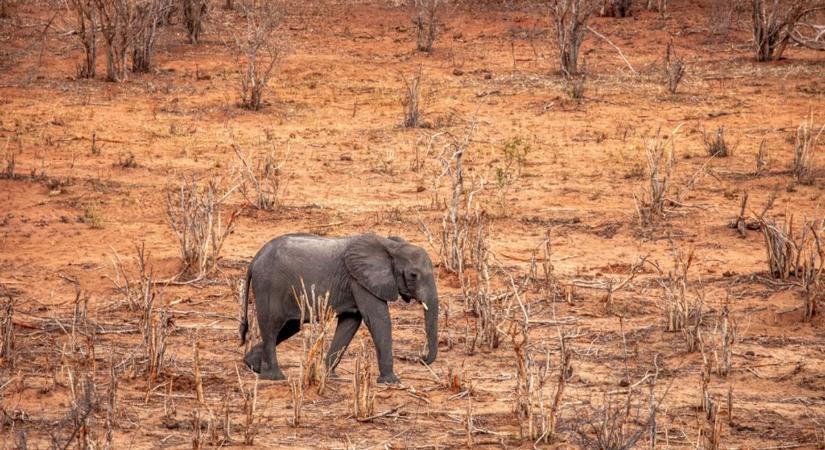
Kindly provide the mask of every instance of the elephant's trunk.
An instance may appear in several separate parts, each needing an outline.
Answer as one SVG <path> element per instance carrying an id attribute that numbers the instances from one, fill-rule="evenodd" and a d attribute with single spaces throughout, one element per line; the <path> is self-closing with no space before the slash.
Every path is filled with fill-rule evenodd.
<path id="1" fill-rule="evenodd" d="M 428 346 L 428 353 L 423 362 L 429 365 L 435 361 L 438 351 L 438 316 L 439 312 L 438 299 L 438 295 L 434 295 L 423 301 L 422 302 L 425 308 L 425 328 Z"/>

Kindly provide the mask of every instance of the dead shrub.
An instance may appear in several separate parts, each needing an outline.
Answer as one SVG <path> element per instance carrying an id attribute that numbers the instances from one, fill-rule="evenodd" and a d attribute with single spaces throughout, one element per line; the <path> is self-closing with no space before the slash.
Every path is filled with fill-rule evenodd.
<path id="1" fill-rule="evenodd" d="M 762 174 L 769 164 L 769 158 L 767 148 L 767 140 L 763 138 L 759 146 L 758 150 L 756 154 L 755 162 L 756 168 L 756 174 L 758 175 Z"/>
<path id="2" fill-rule="evenodd" d="M 692 294 L 690 290 L 692 286 L 689 280 L 689 271 L 694 259 L 694 249 L 689 250 L 686 255 L 674 247 L 673 251 L 673 269 L 659 283 L 662 289 L 661 303 L 660 307 L 664 313 L 665 321 L 665 332 L 679 332 L 683 334 L 688 352 L 693 352 L 700 348 L 701 341 L 701 327 L 703 319 L 704 293 L 698 290 Z"/>
<path id="3" fill-rule="evenodd" d="M 152 65 L 152 58 L 159 29 L 168 13 L 171 8 L 171 0 L 137 0 L 134 5 L 132 64 L 132 71 L 136 73 L 148 73 Z"/>
<path id="4" fill-rule="evenodd" d="M 181 274 L 197 279 L 203 279 L 217 264 L 224 241 L 234 228 L 234 221 L 238 212 L 231 214 L 227 224 L 223 225 L 222 206 L 227 194 L 220 195 L 217 181 L 213 178 L 203 186 L 198 183 L 194 177 L 187 179 L 181 176 L 176 185 L 169 183 L 166 189 L 166 207 L 167 221 L 178 239 L 183 268 Z"/>
<path id="5" fill-rule="evenodd" d="M 241 408 L 244 416 L 243 431 L 243 441 L 244 445 L 254 445 L 254 440 L 258 433 L 261 419 L 259 416 L 257 408 L 258 398 L 258 384 L 259 378 L 255 376 L 255 380 L 251 389 L 245 387 L 240 377 L 240 373 L 236 372 L 238 376 L 239 389 L 241 394 L 242 402 Z"/>
<path id="6" fill-rule="evenodd" d="M 416 28 L 416 34 L 417 50 L 428 53 L 432 51 L 433 45 L 438 36 L 439 28 L 440 12 L 447 0 L 413 0 L 412 3 L 414 10 L 413 23 Z"/>
<path id="7" fill-rule="evenodd" d="M 95 0 L 67 0 L 67 5 L 76 20 L 76 27 L 75 34 L 84 51 L 84 58 L 82 63 L 78 65 L 76 73 L 77 78 L 94 78 L 96 71 L 97 42 L 98 17 Z"/>
<path id="8" fill-rule="evenodd" d="M 183 15 L 183 20 L 190 44 L 196 44 L 200 41 L 200 37 L 203 29 L 203 24 L 210 10 L 210 0 L 182 0 L 181 8 Z"/>
<path id="9" fill-rule="evenodd" d="M 646 9 L 649 11 L 656 11 L 660 19 L 665 19 L 667 16 L 667 12 L 669 4 L 669 0 L 647 0 L 646 5 Z"/>
<path id="10" fill-rule="evenodd" d="M 610 17 L 621 18 L 630 17 L 632 14 L 632 6 L 633 0 L 603 0 L 600 12 L 601 17 Z"/>
<path id="11" fill-rule="evenodd" d="M 732 365 L 733 347 L 736 341 L 737 335 L 736 333 L 737 329 L 736 322 L 731 315 L 729 301 L 726 301 L 720 312 L 717 325 L 717 329 L 719 336 L 719 348 L 713 351 L 716 362 L 717 374 L 722 377 L 726 377 L 731 373 Z"/>
<path id="12" fill-rule="evenodd" d="M 472 338 L 467 340 L 467 350 L 469 354 L 474 353 L 477 347 L 491 351 L 499 347 L 500 341 L 500 328 L 503 324 L 506 309 L 503 304 L 508 294 L 496 294 L 491 290 L 489 260 L 489 245 L 487 241 L 487 222 L 485 214 L 480 214 L 475 217 L 474 222 L 468 229 L 468 240 L 473 257 L 474 281 L 469 280 L 463 274 L 459 275 L 466 310 L 470 310 L 476 317 L 474 334 Z"/>
<path id="13" fill-rule="evenodd" d="M 665 58 L 665 77 L 667 89 L 670 94 L 675 95 L 679 85 L 685 74 L 685 65 L 683 59 L 677 56 L 674 49 L 672 40 L 667 46 Z"/>
<path id="14" fill-rule="evenodd" d="M 274 147 L 268 151 L 263 151 L 249 155 L 244 155 L 239 145 L 235 142 L 233 137 L 232 147 L 241 164 L 241 172 L 244 181 L 241 185 L 241 191 L 248 204 L 258 209 L 268 211 L 277 209 L 280 204 L 280 198 L 286 189 L 287 183 L 282 180 L 282 169 L 288 159 L 288 153 L 279 161 Z"/>
<path id="15" fill-rule="evenodd" d="M 648 404 L 637 398 L 640 394 L 639 389 L 631 388 L 614 393 L 610 392 L 604 392 L 599 402 L 594 404 L 589 402 L 586 411 L 579 411 L 578 416 L 586 423 L 577 427 L 576 431 L 584 448 L 611 450 L 628 450 L 637 447 L 637 443 L 647 435 L 651 437 L 651 448 L 655 448 L 656 434 L 656 418 L 659 407 L 667 392 L 665 392 L 657 401 L 654 391 L 657 375 L 653 375 L 648 382 L 650 391 Z"/>
<path id="16" fill-rule="evenodd" d="M 7 294 L 1 308 L 2 312 L 2 316 L 0 319 L 0 367 L 5 367 L 10 369 L 14 368 L 15 358 L 15 334 L 13 321 L 14 309 L 14 298 Z"/>
<path id="17" fill-rule="evenodd" d="M 318 394 L 323 395 L 328 374 L 324 356 L 329 347 L 329 341 L 327 337 L 336 314 L 328 302 L 329 292 L 321 294 L 315 292 L 315 285 L 311 286 L 308 292 L 302 280 L 301 287 L 301 292 L 294 292 L 301 314 L 302 349 L 300 365 L 301 371 L 301 392 L 312 385 L 317 386 Z"/>
<path id="18" fill-rule="evenodd" d="M 728 36 L 734 19 L 734 14 L 736 10 L 736 6 L 733 0 L 711 0 L 710 7 L 707 19 L 708 30 L 711 36 L 721 39 Z"/>
<path id="19" fill-rule="evenodd" d="M 736 146 L 728 144 L 725 139 L 725 127 L 720 125 L 710 138 L 707 132 L 703 132 L 703 141 L 708 155 L 714 157 L 728 157 L 732 155 Z"/>
<path id="20" fill-rule="evenodd" d="M 241 76 L 241 105 L 246 108 L 257 111 L 263 106 L 263 96 L 275 68 L 282 58 L 285 47 L 283 36 L 279 36 L 277 32 L 281 22 L 282 14 L 279 3 L 265 0 L 246 0 L 241 6 L 244 22 L 239 33 L 234 33 L 234 41 L 237 61 Z"/>
<path id="21" fill-rule="evenodd" d="M 634 195 L 638 215 L 643 225 L 651 225 L 664 216 L 665 212 L 666 197 L 672 182 L 671 178 L 675 161 L 675 138 L 678 128 L 668 136 L 662 136 L 658 131 L 654 137 L 645 141 L 645 151 L 648 173 L 648 185 L 640 198 Z"/>
<path id="22" fill-rule="evenodd" d="M 106 45 L 107 81 L 118 82 L 126 81 L 127 76 L 127 55 L 134 39 L 132 24 L 134 17 L 134 4 L 129 0 L 95 0 L 100 29 Z"/>
<path id="23" fill-rule="evenodd" d="M 587 87 L 587 75 L 583 68 L 578 71 L 579 72 L 573 75 L 565 75 L 563 78 L 566 91 L 569 97 L 579 103 L 584 100 Z"/>
<path id="24" fill-rule="evenodd" d="M 556 46 L 559 53 L 560 70 L 562 74 L 569 76 L 576 75 L 578 71 L 578 59 L 580 47 L 587 33 L 588 21 L 598 4 L 598 0 L 550 0 L 549 6 L 555 30 Z"/>
<path id="25" fill-rule="evenodd" d="M 300 426 L 302 418 L 302 409 L 304 401 L 304 390 L 302 380 L 289 380 L 292 409 L 292 417 L 288 420 L 288 424 L 293 427 L 297 427 Z"/>
<path id="26" fill-rule="evenodd" d="M 146 358 L 146 372 L 150 381 L 156 381 L 163 372 L 165 361 L 166 340 L 169 334 L 170 319 L 166 308 L 155 306 L 162 303 L 162 292 L 157 291 L 150 275 L 142 285 L 144 289 L 141 310 L 140 328 L 143 339 L 143 352 Z"/>
<path id="27" fill-rule="evenodd" d="M 820 0 L 796 0 L 785 2 L 781 2 L 777 0 L 752 0 L 753 36 L 757 61 L 767 61 L 780 59 L 791 40 L 793 32 L 801 21 L 818 10 L 825 9 L 825 4 Z"/>
<path id="28" fill-rule="evenodd" d="M 375 403 L 374 382 L 375 379 L 374 356 L 370 346 L 366 345 L 363 340 L 359 340 L 359 348 L 356 353 L 355 368 L 353 375 L 353 414 L 357 421 L 370 421 L 374 413 Z"/>
<path id="29" fill-rule="evenodd" d="M 420 96 L 420 86 L 422 78 L 421 70 L 419 69 L 418 74 L 410 80 L 404 79 L 405 86 L 402 104 L 404 108 L 404 117 L 403 126 L 406 128 L 414 128 L 418 127 L 422 116 Z"/>
<path id="30" fill-rule="evenodd" d="M 519 305 L 510 325 L 509 333 L 516 359 L 516 381 L 514 397 L 514 411 L 518 419 L 522 439 L 528 439 L 536 444 L 540 443 L 554 443 L 557 439 L 556 432 L 563 402 L 564 389 L 571 372 L 571 352 L 563 335 L 559 329 L 560 358 L 555 377 L 551 372 L 550 350 L 545 342 L 541 352 L 536 352 L 529 343 L 529 314 L 518 292 L 514 292 Z M 544 362 L 537 361 L 537 353 L 544 357 Z M 550 387 L 552 379 L 556 379 L 555 390 Z M 550 391 L 552 395 L 548 398 Z"/>
<path id="31" fill-rule="evenodd" d="M 819 139 L 825 131 L 825 125 L 817 132 L 813 124 L 813 113 L 810 118 L 807 122 L 803 122 L 797 129 L 795 138 L 794 157 L 791 171 L 796 181 L 802 184 L 813 184 L 814 180 L 814 162 L 815 150 L 818 144 Z"/>

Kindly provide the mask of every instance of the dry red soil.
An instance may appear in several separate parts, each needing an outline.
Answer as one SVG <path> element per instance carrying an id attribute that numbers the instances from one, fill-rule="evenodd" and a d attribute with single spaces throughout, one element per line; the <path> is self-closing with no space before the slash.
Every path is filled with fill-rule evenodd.
<path id="1" fill-rule="evenodd" d="M 791 46 L 781 62 L 757 63 L 753 58 L 748 10 L 737 12 L 730 35 L 714 39 L 707 33 L 708 0 L 673 1 L 667 19 L 643 10 L 626 19 L 594 17 L 591 25 L 620 48 L 636 72 L 629 69 L 612 46 L 590 34 L 583 46 L 587 77 L 584 100 L 572 100 L 560 75 L 547 14 L 485 5 L 450 9 L 432 55 L 416 52 L 409 10 L 380 2 L 296 5 L 283 20 L 289 49 L 271 82 L 262 112 L 239 108 L 237 62 L 225 45 L 238 14 L 215 7 L 201 44 L 189 45 L 177 20 L 162 31 L 152 72 L 120 83 L 105 83 L 102 46 L 97 80 L 73 79 L 82 54 L 69 32 L 74 25 L 65 10 L 54 15 L 46 3 L 15 2 L 0 23 L 0 141 L 5 164 L 13 153 L 18 177 L 0 179 L 0 289 L 14 301 L 15 347 L 0 371 L 0 442 L 3 448 L 77 446 L 70 379 L 80 370 L 93 371 L 99 404 L 88 417 L 90 441 L 105 443 L 110 366 L 114 365 L 118 382 L 114 418 L 114 448 L 191 447 L 195 410 L 203 424 L 203 446 L 242 446 L 244 421 L 239 383 L 251 390 L 256 376 L 243 365 L 237 334 L 237 285 L 254 253 L 270 238 L 293 231 L 339 236 L 368 232 L 401 236 L 426 248 L 439 267 L 438 242 L 429 243 L 422 222 L 437 235 L 449 186 L 434 155 L 477 122 L 464 162 L 468 179 L 487 180 L 476 204 L 488 213 L 490 248 L 496 262 L 495 292 L 509 292 L 502 270 L 518 279 L 528 272 L 530 258 L 549 229 L 558 291 L 529 286 L 521 295 L 530 308 L 530 352 L 551 365 L 544 403 L 553 401 L 560 355 L 558 333 L 565 334 L 572 356 L 553 443 L 538 446 L 590 449 L 607 404 L 623 407 L 630 395 L 630 417 L 614 425 L 628 436 L 646 427 L 653 374 L 658 448 L 708 448 L 708 414 L 701 410 L 703 353 L 688 352 L 683 334 L 665 331 L 662 283 L 674 269 L 674 252 L 695 252 L 689 275 L 689 296 L 705 295 L 701 333 L 707 360 L 718 359 L 721 311 L 727 302 L 737 328 L 730 375 L 710 374 L 707 389 L 719 409 L 720 448 L 815 448 L 825 443 L 825 334 L 822 314 L 803 323 L 803 292 L 797 280 L 771 280 L 762 232 L 729 228 L 747 191 L 749 219 L 776 195 L 767 217 L 780 221 L 793 216 L 797 233 L 803 219 L 822 219 L 822 159 L 817 160 L 814 184 L 797 184 L 789 171 L 797 126 L 813 112 L 815 127 L 825 121 L 825 54 Z M 437 267 L 443 315 L 439 359 L 429 368 L 414 361 L 425 348 L 421 307 L 397 301 L 391 306 L 399 387 L 376 386 L 375 419 L 361 423 L 352 416 L 354 355 L 352 347 L 323 395 L 307 387 L 301 424 L 293 428 L 289 383 L 260 381 L 255 446 L 270 448 L 459 448 L 531 448 L 534 442 L 522 438 L 515 405 L 516 357 L 506 321 L 499 347 L 469 349 L 477 318 L 466 311 L 457 276 Z M 174 278 L 181 266 L 177 239 L 166 220 L 165 189 L 181 175 L 221 178 L 222 187 L 233 186 L 239 172 L 232 140 L 249 152 L 274 150 L 286 160 L 281 172 L 288 185 L 275 211 L 256 211 L 237 190 L 225 202 L 222 215 L 238 214 L 217 268 L 204 281 L 162 287 L 159 302 L 171 317 L 164 370 L 153 380 L 145 374 L 139 313 L 128 309 L 113 282 L 115 253 L 134 274 L 135 244 L 144 243 L 156 279 Z M 673 180 L 665 216 L 649 227 L 640 225 L 634 199 L 646 188 L 645 141 L 677 128 Z M 531 148 L 502 211 L 495 181 L 506 141 L 520 137 Z M 402 86 L 421 68 L 425 128 L 403 129 Z M 663 54 L 670 39 L 687 64 L 687 75 L 676 96 L 667 93 L 662 80 Z M 702 135 L 723 125 L 734 155 L 708 159 Z M 297 336 L 278 347 L 288 377 L 298 378 L 301 342 Z M 76 329 L 77 352 L 70 347 L 77 288 L 88 302 L 88 326 Z M 630 277 L 633 265 L 646 255 L 648 263 L 608 301 L 605 287 Z M 196 394 L 193 344 L 198 340 L 204 402 Z M 756 174 L 755 154 L 763 138 L 770 158 L 768 167 Z M 91 330 L 96 329 L 94 356 L 84 358 Z M 449 386 L 447 372 L 461 374 L 462 386 Z M 364 327 L 354 342 L 372 345 Z M 650 446 L 647 429 L 634 447 Z M 412 170 L 415 154 L 421 155 L 423 168 Z M 133 154 L 136 168 L 118 164 Z M 100 154 L 90 153 L 93 134 Z M 230 440 L 221 430 L 228 419 Z"/>

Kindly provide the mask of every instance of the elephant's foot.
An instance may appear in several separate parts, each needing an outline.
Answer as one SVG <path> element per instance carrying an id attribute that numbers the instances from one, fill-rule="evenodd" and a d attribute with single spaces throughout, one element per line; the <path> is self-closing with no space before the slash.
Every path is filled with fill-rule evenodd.
<path id="1" fill-rule="evenodd" d="M 261 355 L 260 348 L 257 349 L 253 348 L 244 358 L 244 362 L 249 369 L 256 373 L 261 373 Z"/>
<path id="2" fill-rule="evenodd" d="M 394 373 L 390 373 L 390 374 L 378 376 L 377 383 L 382 384 L 400 384 L 400 380 L 398 378 Z"/>
<path id="3" fill-rule="evenodd" d="M 259 373 L 259 379 L 278 381 L 286 380 L 287 378 L 280 369 L 272 369 L 264 371 Z"/>

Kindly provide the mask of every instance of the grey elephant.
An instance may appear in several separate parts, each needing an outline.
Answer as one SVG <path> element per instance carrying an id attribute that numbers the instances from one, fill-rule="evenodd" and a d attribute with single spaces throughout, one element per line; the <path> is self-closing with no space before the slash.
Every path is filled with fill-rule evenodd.
<path id="1" fill-rule="evenodd" d="M 273 380 L 286 379 L 277 361 L 276 346 L 301 330 L 301 313 L 296 293 L 313 288 L 316 294 L 329 293 L 328 302 L 337 315 L 337 325 L 326 359 L 327 369 L 331 375 L 362 322 L 366 324 L 375 345 L 379 370 L 378 383 L 398 383 L 393 368 L 391 325 L 388 303 L 400 297 L 409 303 L 413 298 L 423 304 L 428 352 L 422 361 L 429 365 L 436 359 L 438 348 L 438 295 L 431 261 L 425 250 L 397 237 L 385 238 L 372 234 L 338 238 L 329 238 L 308 234 L 287 234 L 271 240 L 258 252 L 248 267 L 242 301 L 242 317 L 240 327 L 241 345 L 245 344 L 249 326 L 248 319 L 249 287 L 253 290 L 262 342 L 254 346 L 244 358 L 245 363 L 262 378 Z"/>

